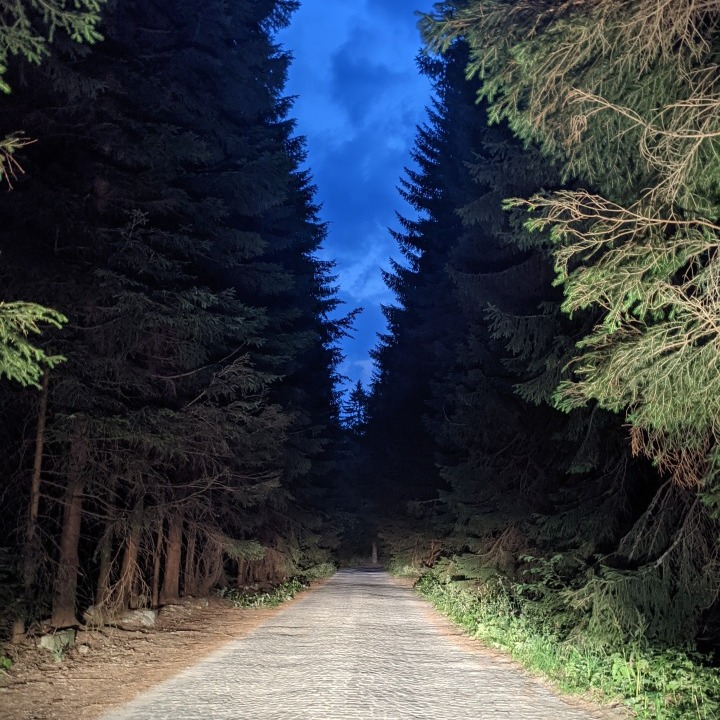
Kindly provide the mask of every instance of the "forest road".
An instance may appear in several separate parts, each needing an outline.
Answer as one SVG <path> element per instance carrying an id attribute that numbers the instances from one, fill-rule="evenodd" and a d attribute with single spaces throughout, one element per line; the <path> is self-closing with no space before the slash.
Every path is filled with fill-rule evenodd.
<path id="1" fill-rule="evenodd" d="M 467 647 L 472 643 L 457 636 L 423 599 L 379 569 L 341 570 L 323 586 L 300 599 L 243 638 L 230 643 L 195 666 L 150 690 L 119 710 L 103 716 L 103 720 L 313 720 L 373 719 L 472 720 L 586 720 L 609 717 L 602 711 L 595 712 L 558 697 L 544 685 L 490 651 Z"/>

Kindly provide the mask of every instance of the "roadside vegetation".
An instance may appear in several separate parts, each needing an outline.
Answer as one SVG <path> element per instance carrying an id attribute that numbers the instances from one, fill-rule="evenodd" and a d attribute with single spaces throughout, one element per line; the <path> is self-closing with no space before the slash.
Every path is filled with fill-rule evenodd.
<path id="1" fill-rule="evenodd" d="M 336 567 L 328 562 L 317 566 L 301 577 L 291 579 L 268 588 L 263 588 L 258 586 L 241 588 L 233 587 L 221 588 L 218 593 L 220 597 L 228 599 L 236 607 L 252 608 L 265 607 L 275 607 L 293 598 L 298 594 L 309 588 L 314 580 L 331 577 L 336 571 Z"/>
<path id="2" fill-rule="evenodd" d="M 591 691 L 622 702 L 639 717 L 674 720 L 719 718 L 720 589 L 720 277 L 718 184 L 720 121 L 720 5 L 690 0 L 588 0 L 582 3 L 527 0 L 446 0 L 419 21 L 426 46 L 418 63 L 435 88 L 426 123 L 418 128 L 410 166 L 401 181 L 401 196 L 416 211 L 399 221 L 398 257 L 384 277 L 396 300 L 384 308 L 389 327 L 374 350 L 376 374 L 358 415 L 355 483 L 374 504 L 367 512 L 384 558 L 406 575 L 423 568 L 418 589 L 474 636 L 503 649 L 569 691 Z"/>
<path id="3" fill-rule="evenodd" d="M 586 693 L 605 702 L 621 702 L 639 718 L 650 720 L 711 720 L 720 716 L 720 676 L 708 657 L 682 650 L 652 648 L 640 639 L 614 643 L 578 630 L 573 621 L 581 628 L 588 620 L 570 607 L 566 613 L 549 612 L 540 600 L 543 590 L 542 582 L 508 585 L 498 580 L 481 584 L 451 580 L 452 565 L 445 563 L 421 575 L 416 584 L 417 591 L 457 624 L 469 635 L 490 646 L 505 651 L 527 668 L 549 679 L 566 693 Z"/>

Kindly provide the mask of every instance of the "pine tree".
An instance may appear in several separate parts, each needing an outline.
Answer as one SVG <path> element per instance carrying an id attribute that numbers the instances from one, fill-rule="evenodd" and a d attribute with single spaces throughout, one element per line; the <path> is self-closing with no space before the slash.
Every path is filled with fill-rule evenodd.
<path id="1" fill-rule="evenodd" d="M 5 4 L 0 10 L 0 91 L 8 94 L 11 89 L 4 78 L 9 56 L 19 56 L 30 62 L 39 63 L 48 50 L 48 44 L 58 30 L 63 30 L 76 42 L 94 43 L 102 38 L 97 28 L 100 19 L 99 10 L 106 0 L 82 0 L 76 4 L 76 10 L 67 10 L 64 5 L 53 0 L 41 4 L 35 0 Z M 27 337 L 40 333 L 40 326 L 43 322 L 59 328 L 67 319 L 62 313 L 31 303 L 16 301 L 9 304 L 0 301 L 0 374 L 25 386 L 32 385 L 38 387 L 45 368 L 52 368 L 63 359 L 59 356 L 51 356 L 29 342 Z M 33 141 L 19 132 L 12 132 L 0 142 L 0 182 L 5 181 L 11 186 L 11 181 L 23 170 L 13 155 Z"/>
<path id="2" fill-rule="evenodd" d="M 348 396 L 346 401 L 343 405 L 343 415 L 342 419 L 344 426 L 348 428 L 353 434 L 360 436 L 364 435 L 367 429 L 370 397 L 368 393 L 363 386 L 362 381 L 358 380 Z"/>
<path id="3" fill-rule="evenodd" d="M 494 334 L 503 336 L 532 373 L 519 389 L 529 400 L 538 398 L 560 382 L 556 402 L 566 411 L 590 403 L 588 410 L 569 416 L 566 430 L 591 439 L 596 449 L 559 461 L 570 473 L 551 497 L 556 508 L 544 513 L 545 537 L 578 549 L 602 552 L 567 596 L 589 609 L 600 634 L 636 632 L 637 618 L 644 618 L 647 637 L 666 642 L 686 642 L 696 637 L 703 619 L 697 604 L 711 604 L 718 557 L 710 542 L 714 524 L 695 494 L 699 491 L 712 502 L 714 441 L 709 431 L 713 391 L 712 335 L 698 341 L 688 328 L 702 328 L 701 315 L 712 302 L 712 257 L 702 244 L 715 232 L 706 184 L 715 163 L 704 146 L 712 132 L 708 74 L 701 69 L 715 51 L 714 13 L 692 7 L 675 8 L 668 21 L 656 25 L 658 6 L 652 3 L 612 3 L 601 0 L 580 11 L 576 6 L 541 7 L 527 3 L 492 2 L 444 3 L 423 24 L 430 46 L 450 48 L 457 37 L 465 37 L 472 51 L 467 75 L 479 78 L 479 96 L 488 100 L 490 120 L 505 120 L 525 143 L 538 142 L 543 152 L 560 163 L 565 179 L 575 178 L 572 186 L 550 192 L 545 184 L 512 190 L 511 195 L 534 199 L 507 203 L 512 208 L 542 210 L 543 216 L 527 224 L 530 230 L 544 230 L 565 295 L 562 308 L 580 322 L 555 321 L 557 303 L 546 306 L 538 322 L 493 311 Z M 605 409 L 628 412 L 635 452 L 645 452 L 672 481 L 667 483 L 596 442 L 606 436 L 613 445 L 612 419 L 592 405 L 594 399 Z M 556 370 L 571 361 L 575 376 L 569 377 Z M 603 526 L 598 507 L 614 522 Z M 579 515 L 586 522 L 573 539 Z"/>
<path id="4" fill-rule="evenodd" d="M 44 485 L 46 513 L 61 535 L 53 615 L 57 625 L 73 623 L 78 592 L 74 584 L 80 566 L 96 587 L 78 591 L 107 608 L 167 602 L 184 592 L 205 590 L 229 573 L 277 579 L 308 565 L 308 555 L 319 556 L 314 533 L 306 533 L 300 548 L 293 545 L 298 526 L 277 521 L 294 514 L 298 465 L 308 466 L 318 446 L 315 427 L 336 417 L 331 375 L 336 357 L 334 324 L 327 317 L 335 303 L 326 267 L 313 256 L 325 232 L 316 219 L 308 177 L 299 170 L 303 141 L 294 139 L 282 90 L 288 59 L 270 37 L 296 4 L 291 2 L 206 3 L 201 13 L 193 3 L 129 3 L 108 9 L 105 41 L 90 57 L 68 63 L 60 52 L 32 74 L 34 80 L 14 94 L 14 113 L 30 131 L 48 126 L 42 154 L 29 151 L 24 164 L 40 181 L 19 185 L 10 208 L 7 272 L 32 260 L 32 282 L 44 299 L 68 308 L 71 325 L 60 341 L 67 359 L 50 386 L 46 471 L 66 480 L 62 498 Z M 322 395 L 305 419 L 291 393 L 304 386 Z M 309 434 L 315 446 L 298 450 L 290 435 Z M 23 292 L 16 276 L 8 285 Z"/>

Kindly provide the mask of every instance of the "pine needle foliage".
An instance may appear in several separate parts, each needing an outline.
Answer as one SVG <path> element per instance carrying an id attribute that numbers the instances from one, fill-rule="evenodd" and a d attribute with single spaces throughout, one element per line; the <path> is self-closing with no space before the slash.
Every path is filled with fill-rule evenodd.
<path id="1" fill-rule="evenodd" d="M 50 355 L 30 342 L 29 337 L 41 334 L 41 325 L 45 324 L 59 329 L 68 319 L 58 312 L 33 303 L 21 302 L 0 302 L 0 376 L 16 382 L 23 386 L 33 386 L 40 389 L 40 380 L 45 368 L 52 368 L 65 359 L 62 355 Z"/>
<path id="2" fill-rule="evenodd" d="M 102 8 L 107 0 L 76 0 L 70 8 L 65 0 L 13 0 L 2 4 L 0 11 L 0 90 L 6 93 L 10 93 L 10 87 L 3 77 L 7 70 L 8 59 L 12 56 L 21 57 L 38 65 L 49 52 L 49 47 L 58 32 L 63 32 L 74 42 L 92 44 L 103 39 L 99 29 Z"/>
<path id="3" fill-rule="evenodd" d="M 92 44 L 103 38 L 97 29 L 100 19 L 100 10 L 106 0 L 77 0 L 74 10 L 67 9 L 66 3 L 55 0 L 14 0 L 0 6 L 0 90 L 7 95 L 12 90 L 6 79 L 9 57 L 17 56 L 29 62 L 40 63 L 58 30 L 63 31 L 75 42 Z M 63 360 L 62 356 L 49 356 L 41 349 L 29 343 L 27 336 L 40 333 L 39 323 L 45 323 L 59 327 L 68 320 L 60 312 L 31 303 L 0 303 L 0 374 L 25 386 L 30 385 L 37 387 L 44 367 L 50 368 Z M 12 189 L 12 181 L 24 171 L 14 155 L 33 142 L 21 132 L 13 132 L 0 140 L 0 182 L 6 182 Z"/>
<path id="4" fill-rule="evenodd" d="M 565 178 L 576 178 L 588 188 L 540 195 L 512 203 L 536 214 L 529 227 L 551 227 L 558 284 L 564 288 L 566 312 L 588 307 L 601 311 L 599 321 L 579 345 L 574 376 L 558 388 L 558 403 L 567 409 L 594 399 L 608 409 L 626 411 L 636 449 L 647 454 L 678 481 L 702 489 L 708 502 L 716 500 L 717 392 L 717 333 L 712 319 L 717 313 L 717 196 L 718 78 L 716 69 L 720 15 L 716 4 L 684 0 L 670 4 L 600 0 L 582 4 L 519 1 L 475 0 L 463 4 L 439 3 L 436 14 L 423 19 L 424 35 L 432 47 L 447 48 L 455 37 L 464 36 L 472 49 L 467 75 L 481 79 L 480 96 L 489 100 L 493 120 L 505 119 L 525 142 L 537 142 L 547 154 L 563 162 Z"/>

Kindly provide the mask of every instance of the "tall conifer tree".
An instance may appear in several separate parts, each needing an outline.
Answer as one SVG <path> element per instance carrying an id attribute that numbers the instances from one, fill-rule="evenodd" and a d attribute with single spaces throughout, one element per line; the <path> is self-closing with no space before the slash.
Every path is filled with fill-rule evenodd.
<path id="1" fill-rule="evenodd" d="M 393 233 L 405 262 L 391 261 L 391 271 L 385 273 L 385 282 L 396 296 L 398 305 L 384 307 L 388 330 L 372 353 L 377 369 L 369 405 L 370 423 L 365 441 L 371 452 L 371 471 L 377 494 L 399 500 L 432 498 L 441 483 L 435 463 L 436 444 L 429 424 L 431 416 L 443 411 L 432 403 L 434 383 L 452 360 L 462 321 L 446 270 L 450 252 L 461 230 L 461 222 L 455 210 L 468 200 L 465 162 L 472 158 L 472 147 L 464 142 L 466 136 L 451 131 L 452 127 L 463 130 L 462 105 L 456 97 L 465 88 L 449 81 L 448 61 L 420 56 L 419 67 L 433 82 L 436 96 L 429 110 L 428 122 L 419 128 L 412 157 L 417 169 L 407 169 L 399 191 L 417 214 L 417 219 L 399 218 L 402 230 Z"/>
<path id="2" fill-rule="evenodd" d="M 70 325 L 59 341 L 68 361 L 51 380 L 46 468 L 65 488 L 56 495 L 46 489 L 46 514 L 55 519 L 60 539 L 53 618 L 57 626 L 75 622 L 78 569 L 93 584 L 78 591 L 107 607 L 166 602 L 185 592 L 205 591 L 228 571 L 273 580 L 323 559 L 312 532 L 297 546 L 299 515 L 291 525 L 278 520 L 298 513 L 297 465 L 308 465 L 318 451 L 317 437 L 336 415 L 331 377 L 336 359 L 334 325 L 327 317 L 334 304 L 330 270 L 313 256 L 323 238 L 307 176 L 299 170 L 303 142 L 295 138 L 282 93 L 288 59 L 270 37 L 294 9 L 296 2 L 179 3 L 125 1 L 108 9 L 105 42 L 89 57 L 60 53 L 42 68 L 25 70 L 33 79 L 16 93 L 13 121 L 48 139 L 24 160 L 29 178 L 36 174 L 38 183 L 18 185 L 9 208 L 6 271 L 32 263 L 32 282 L 45 302 L 67 308 Z M 303 418 L 293 389 L 321 396 Z M 297 448 L 291 435 L 312 434 L 316 446 Z M 25 289 L 17 275 L 7 284 L 20 294 Z"/>
<path id="3" fill-rule="evenodd" d="M 631 632 L 639 615 L 648 619 L 648 634 L 667 640 L 693 638 L 703 620 L 698 604 L 710 604 L 717 581 L 718 554 L 708 541 L 716 532 L 706 506 L 696 498 L 700 492 L 712 507 L 715 495 L 714 418 L 714 333 L 702 320 L 714 302 L 713 254 L 707 255 L 705 243 L 718 233 L 707 183 L 717 162 L 710 149 L 717 119 L 713 60 L 717 43 L 717 12 L 708 6 L 677 2 L 667 14 L 656 3 L 594 2 L 583 8 L 567 3 L 551 7 L 521 1 L 472 0 L 466 3 L 438 3 L 436 16 L 424 20 L 425 37 L 433 48 L 450 48 L 461 35 L 470 46 L 469 76 L 478 77 L 480 96 L 488 99 L 492 120 L 505 119 L 522 141 L 539 143 L 544 153 L 559 162 L 566 178 L 576 178 L 572 187 L 550 192 L 541 185 L 518 195 L 534 199 L 513 204 L 541 211 L 544 216 L 530 223 L 531 230 L 547 228 L 559 282 L 566 291 L 562 309 L 575 315 L 591 309 L 590 323 L 579 329 L 579 344 L 570 351 L 574 375 L 563 378 L 555 399 L 566 410 L 595 400 L 606 409 L 628 412 L 634 451 L 646 453 L 670 479 L 667 483 L 652 481 L 643 487 L 642 473 L 632 476 L 631 528 L 602 559 L 586 586 L 585 602 L 593 605 L 593 617 L 612 618 L 605 624 Z M 570 494 L 577 502 L 586 495 L 575 485 Z"/>

